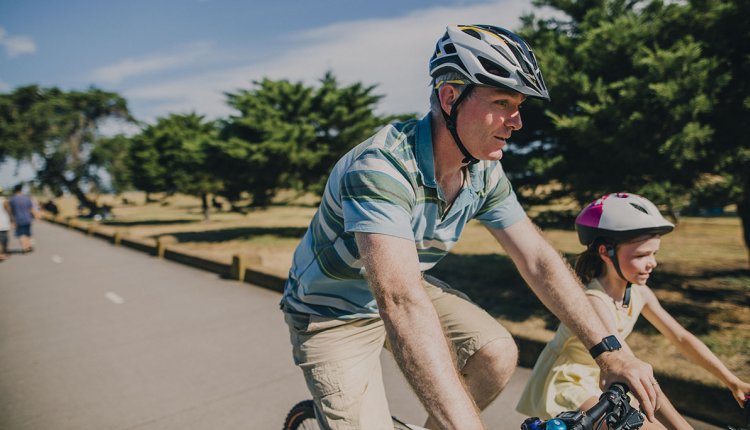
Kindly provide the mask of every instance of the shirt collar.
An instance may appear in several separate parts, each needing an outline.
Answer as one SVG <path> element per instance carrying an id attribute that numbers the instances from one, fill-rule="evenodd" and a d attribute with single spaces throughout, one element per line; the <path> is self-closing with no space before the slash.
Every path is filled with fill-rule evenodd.
<path id="1" fill-rule="evenodd" d="M 434 159 L 431 125 L 431 118 L 429 112 L 418 122 L 416 136 L 416 156 L 418 169 L 423 181 L 424 185 L 433 188 L 437 188 L 437 184 L 435 176 Z"/>

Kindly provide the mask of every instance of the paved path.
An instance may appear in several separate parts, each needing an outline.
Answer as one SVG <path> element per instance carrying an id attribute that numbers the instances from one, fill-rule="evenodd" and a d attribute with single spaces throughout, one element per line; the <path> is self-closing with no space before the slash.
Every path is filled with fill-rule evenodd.
<path id="1" fill-rule="evenodd" d="M 152 257 L 46 223 L 35 224 L 36 251 L 29 255 L 14 254 L 11 259 L 0 264 L 0 430 L 207 429 L 279 429 L 287 410 L 297 401 L 308 397 L 300 371 L 292 364 L 285 325 L 277 306 L 279 294 L 258 287 L 220 279 L 216 275 Z M 393 413 L 408 421 L 420 423 L 427 416 L 405 383 L 388 353 L 383 355 L 386 383 Z M 485 413 L 486 422 L 499 429 L 517 429 L 523 418 L 512 409 L 529 372 L 520 368 L 501 397 Z"/>

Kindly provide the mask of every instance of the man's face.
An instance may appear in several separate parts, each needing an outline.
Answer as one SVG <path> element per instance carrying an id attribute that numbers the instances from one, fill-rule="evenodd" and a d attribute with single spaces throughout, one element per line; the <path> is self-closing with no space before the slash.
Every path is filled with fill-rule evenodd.
<path id="1" fill-rule="evenodd" d="M 480 86 L 475 88 L 466 100 L 461 103 L 459 109 L 457 129 L 461 140 L 473 156 L 481 160 L 501 160 L 506 143 L 513 131 L 518 130 L 523 126 L 519 109 L 526 97 L 520 93 L 507 91 L 496 88 Z"/>

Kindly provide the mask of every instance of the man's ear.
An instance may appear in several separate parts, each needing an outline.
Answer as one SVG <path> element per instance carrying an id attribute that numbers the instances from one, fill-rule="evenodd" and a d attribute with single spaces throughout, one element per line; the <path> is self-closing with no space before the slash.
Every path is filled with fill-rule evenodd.
<path id="1" fill-rule="evenodd" d="M 459 90 L 454 86 L 449 84 L 445 84 L 440 87 L 438 91 L 439 101 L 442 108 L 446 113 L 450 115 L 452 111 L 452 107 L 455 102 L 460 94 Z"/>

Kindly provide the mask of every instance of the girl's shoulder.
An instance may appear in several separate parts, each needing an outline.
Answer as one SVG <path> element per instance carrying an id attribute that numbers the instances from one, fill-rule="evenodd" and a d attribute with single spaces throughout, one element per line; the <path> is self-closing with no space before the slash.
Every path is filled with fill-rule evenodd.
<path id="1" fill-rule="evenodd" d="M 655 300 L 658 301 L 655 294 L 649 286 L 645 284 L 640 285 L 634 285 L 634 288 L 637 290 L 643 301 L 646 304 Z"/>
<path id="2" fill-rule="evenodd" d="M 600 282 L 595 278 L 588 282 L 585 286 L 585 294 L 589 296 L 595 297 L 599 297 L 605 299 L 612 299 L 604 289 Z"/>

